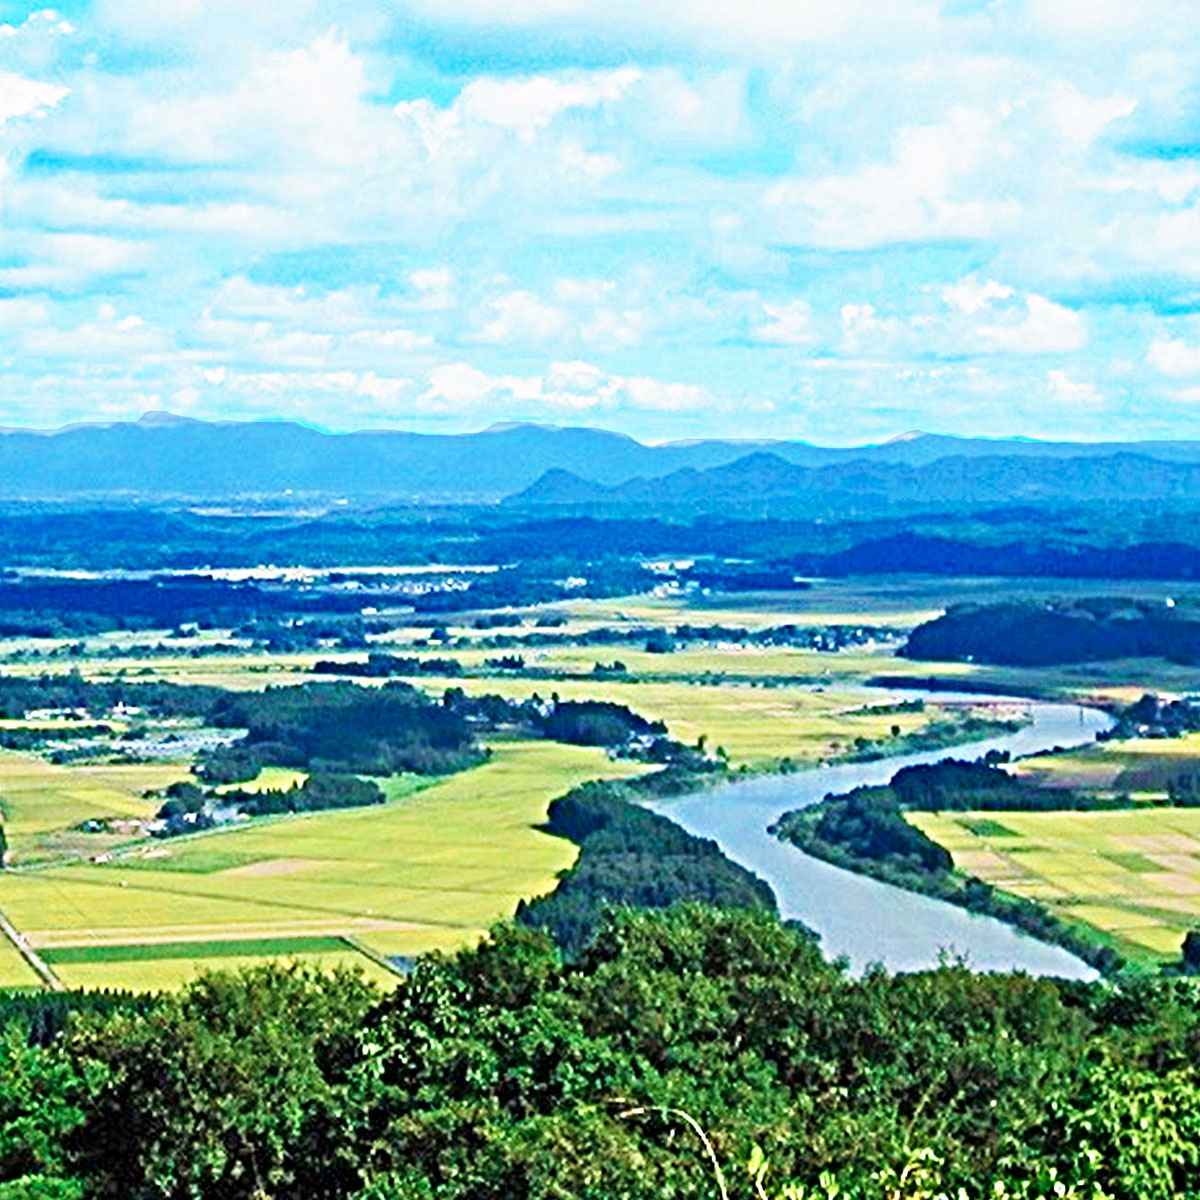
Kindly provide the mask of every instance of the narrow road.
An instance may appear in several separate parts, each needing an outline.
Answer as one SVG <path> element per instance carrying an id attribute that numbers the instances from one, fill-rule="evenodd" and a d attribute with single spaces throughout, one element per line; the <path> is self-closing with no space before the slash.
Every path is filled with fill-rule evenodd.
<path id="1" fill-rule="evenodd" d="M 49 966 L 34 950 L 20 934 L 4 914 L 0 911 L 0 929 L 50 991 L 62 991 L 66 990 L 61 980 L 57 977 Z"/>

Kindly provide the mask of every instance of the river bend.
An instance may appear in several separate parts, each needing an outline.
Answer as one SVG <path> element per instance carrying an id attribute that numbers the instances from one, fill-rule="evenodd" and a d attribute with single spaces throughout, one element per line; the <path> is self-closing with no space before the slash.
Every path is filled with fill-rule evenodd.
<path id="1" fill-rule="evenodd" d="M 839 868 L 810 856 L 766 832 L 783 812 L 812 805 L 831 792 L 842 793 L 857 786 L 885 784 L 902 767 L 936 762 L 948 756 L 974 759 L 993 749 L 1010 752 L 1014 758 L 1055 747 L 1085 744 L 1112 724 L 1106 713 L 1074 705 L 1002 698 L 905 691 L 891 699 L 924 699 L 930 703 L 1001 701 L 1025 706 L 1032 722 L 1015 733 L 952 748 L 737 781 L 683 798 L 652 799 L 646 806 L 679 824 L 693 834 L 714 839 L 728 856 L 766 881 L 775 892 L 782 917 L 799 919 L 821 934 L 823 951 L 829 956 L 847 956 L 854 971 L 876 961 L 895 971 L 933 967 L 943 954 L 962 956 L 975 971 L 1017 970 L 1082 980 L 1097 978 L 1096 972 L 1070 953 L 1021 933 L 1003 922 Z M 866 695 L 871 703 L 888 702 L 889 694 L 873 690 Z"/>

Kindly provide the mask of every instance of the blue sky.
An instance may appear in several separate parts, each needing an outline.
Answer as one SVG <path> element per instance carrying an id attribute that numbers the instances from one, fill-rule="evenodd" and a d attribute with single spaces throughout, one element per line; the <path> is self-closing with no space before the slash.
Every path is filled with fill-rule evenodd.
<path id="1" fill-rule="evenodd" d="M 287 0 L 94 0 L 45 9 L 0 1 L 0 424 L 49 426 L 163 409 L 208 418 L 292 417 L 333 429 L 392 427 L 457 431 L 515 418 L 618 428 L 647 439 L 786 436 L 844 445 L 913 430 L 1085 438 L 1200 437 L 1200 6 L 1169 0 L 584 0 Z"/>

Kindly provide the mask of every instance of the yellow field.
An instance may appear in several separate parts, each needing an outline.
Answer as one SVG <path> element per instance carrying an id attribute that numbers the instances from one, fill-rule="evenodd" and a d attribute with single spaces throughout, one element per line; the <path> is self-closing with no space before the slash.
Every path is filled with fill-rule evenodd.
<path id="1" fill-rule="evenodd" d="M 62 850 L 73 838 L 65 831 L 88 818 L 121 817 L 152 818 L 159 804 L 142 796 L 145 791 L 164 787 L 176 780 L 190 778 L 186 765 L 166 764 L 57 767 L 34 755 L 0 752 L 0 799 L 12 862 L 18 863 L 53 849 Z M 86 844 L 99 849 L 106 845 L 93 837 Z"/>
<path id="2" fill-rule="evenodd" d="M 637 764 L 610 761 L 602 751 L 543 742 L 498 744 L 492 762 L 387 805 L 295 817 L 153 845 L 135 857 L 13 873 L 0 877 L 0 907 L 35 947 L 67 947 L 268 936 L 349 935 L 380 954 L 412 954 L 474 942 L 493 922 L 511 914 L 518 901 L 553 889 L 557 873 L 571 864 L 576 852 L 573 845 L 537 831 L 550 800 L 587 779 L 627 776 L 645 769 Z M 163 960 L 146 963 L 80 963 L 55 968 L 67 983 L 76 979 L 124 987 L 143 973 L 153 983 L 189 960 Z"/>
<path id="3" fill-rule="evenodd" d="M 6 938 L 0 936 L 0 988 L 41 988 L 41 981 L 23 957 Z"/>
<path id="4" fill-rule="evenodd" d="M 834 756 L 852 744 L 855 737 L 886 737 L 895 724 L 905 733 L 928 724 L 935 711 L 882 715 L 862 713 L 864 702 L 861 694 L 736 684 L 634 683 L 604 680 L 554 681 L 493 679 L 423 680 L 420 684 L 436 694 L 451 686 L 460 686 L 469 694 L 491 693 L 510 698 L 557 694 L 564 700 L 600 699 L 624 704 L 647 719 L 663 719 L 673 738 L 692 745 L 704 734 L 710 752 L 724 746 L 732 764 L 765 765 L 786 757 L 799 761 L 817 761 Z"/>
<path id="5" fill-rule="evenodd" d="M 957 867 L 1011 893 L 1044 903 L 1063 918 L 1083 922 L 1113 936 L 1132 957 L 1177 956 L 1186 931 L 1200 926 L 1200 809 L 1149 808 L 1102 812 L 909 814 L 909 820 L 950 851 Z"/>
<path id="6" fill-rule="evenodd" d="M 1044 785 L 1126 791 L 1161 796 L 1166 792 L 1166 779 L 1174 773 L 1200 773 L 1200 734 L 1193 733 L 1170 739 L 1131 739 L 1100 743 L 1065 754 L 1033 757 L 1021 761 L 1015 768 L 1016 772 Z"/>
<path id="7" fill-rule="evenodd" d="M 215 789 L 219 794 L 239 790 L 254 794 L 266 791 L 287 791 L 293 787 L 302 785 L 308 777 L 307 772 L 286 768 L 268 766 L 263 768 L 253 781 L 227 785 Z"/>
<path id="8" fill-rule="evenodd" d="M 385 990 L 395 988 L 399 976 L 381 967 L 365 955 L 347 951 L 342 953 L 303 955 L 283 959 L 247 956 L 230 959 L 164 959 L 145 962 L 104 962 L 55 965 L 55 973 L 68 988 L 89 989 L 115 988 L 138 992 L 179 989 L 202 972 L 227 969 L 238 971 L 271 962 L 300 961 L 330 971 L 342 967 L 358 970 L 368 979 Z"/>

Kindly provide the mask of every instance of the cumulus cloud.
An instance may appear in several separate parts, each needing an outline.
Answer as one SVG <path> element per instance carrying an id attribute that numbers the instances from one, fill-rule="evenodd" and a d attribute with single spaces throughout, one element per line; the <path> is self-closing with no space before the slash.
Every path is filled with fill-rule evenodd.
<path id="1" fill-rule="evenodd" d="M 1013 295 L 1013 288 L 991 280 L 982 283 L 974 276 L 968 276 L 957 283 L 944 286 L 941 290 L 942 297 L 948 305 L 968 315 L 972 315 L 986 308 L 995 300 L 1005 300 Z"/>
<path id="2" fill-rule="evenodd" d="M 94 319 L 71 329 L 40 328 L 30 332 L 25 339 L 25 347 L 29 353 L 48 357 L 72 359 L 103 358 L 126 359 L 165 349 L 170 341 L 164 331 L 154 328 L 138 315 L 130 314 L 121 315 L 113 305 L 100 305 Z"/>
<path id="3" fill-rule="evenodd" d="M 1081 349 L 1088 342 L 1088 332 L 1086 323 L 1080 313 L 1035 294 L 1026 296 L 1023 316 L 1014 322 L 984 326 L 979 329 L 979 336 L 991 349 L 1017 354 L 1041 354 L 1053 352 L 1068 352 Z"/>
<path id="4" fill-rule="evenodd" d="M 534 402 L 552 411 L 613 410 L 622 407 L 651 412 L 682 412 L 703 409 L 712 402 L 705 388 L 687 383 L 660 380 L 646 376 L 622 376 L 608 373 L 594 364 L 574 361 L 552 363 L 544 372 L 534 375 L 493 375 L 464 362 L 442 364 L 428 372 L 427 387 L 419 401 L 427 410 L 459 412 L 482 406 L 498 398 L 523 403 Z"/>
<path id="5" fill-rule="evenodd" d="M 694 436 L 720 420 L 768 433 L 766 413 L 809 436 L 852 427 L 865 437 L 917 424 L 968 431 L 1019 419 L 1041 429 L 1032 398 L 1083 433 L 1101 402 L 1094 380 L 1108 379 L 1105 419 L 1140 434 L 1155 404 L 1166 422 L 1195 420 L 1186 384 L 1200 375 L 1193 309 L 1200 282 L 1200 171 L 1193 139 L 1200 17 L 1171 0 L 1033 0 L 1021 5 L 944 4 L 941 0 L 751 0 L 734 8 L 711 0 L 413 0 L 245 6 L 229 0 L 99 0 L 0 24 L 0 356 L 6 364 L 6 404 L 78 418 L 152 400 L 212 413 L 296 410 L 333 425 L 378 413 L 442 424 L 554 413 L 598 414 L 662 436 Z"/>
<path id="6" fill-rule="evenodd" d="M 7 122 L 15 118 L 44 114 L 49 109 L 58 104 L 68 93 L 68 88 L 27 78 L 7 71 L 0 71 L 0 129 Z"/>
<path id="7" fill-rule="evenodd" d="M 1021 213 L 1020 202 L 1002 195 L 959 195 L 959 186 L 993 148 L 994 119 L 985 113 L 960 106 L 936 123 L 905 128 L 896 135 L 889 160 L 865 165 L 854 172 L 790 180 L 769 186 L 762 199 L 767 211 L 775 217 L 784 235 L 797 241 L 849 249 L 918 239 L 982 238 L 1014 226 Z"/>
<path id="8" fill-rule="evenodd" d="M 1192 346 L 1180 338 L 1165 337 L 1156 340 L 1150 345 L 1146 360 L 1158 371 L 1165 375 L 1179 377 L 1200 374 L 1200 346 Z"/>
<path id="9" fill-rule="evenodd" d="M 759 341 L 789 345 L 801 345 L 815 340 L 811 305 L 806 300 L 794 300 L 776 304 L 764 302 L 763 311 L 768 319 L 754 328 L 754 335 Z"/>
<path id="10" fill-rule="evenodd" d="M 641 77 L 642 72 L 634 67 L 564 78 L 533 76 L 515 80 L 496 78 L 481 79 L 468 84 L 460 94 L 455 106 L 463 118 L 492 124 L 514 131 L 522 141 L 529 142 L 558 116 L 572 109 L 592 109 L 620 99 Z"/>
<path id="11" fill-rule="evenodd" d="M 562 311 L 545 303 L 531 291 L 518 290 L 492 300 L 488 306 L 489 314 L 477 335 L 479 341 L 495 343 L 508 343 L 512 342 L 539 343 L 547 340 L 562 332 L 566 317 Z"/>
<path id="12" fill-rule="evenodd" d="M 1074 407 L 1092 407 L 1102 404 L 1104 399 L 1094 384 L 1074 379 L 1061 369 L 1052 369 L 1047 374 L 1047 385 L 1052 400 L 1059 405 Z"/>

